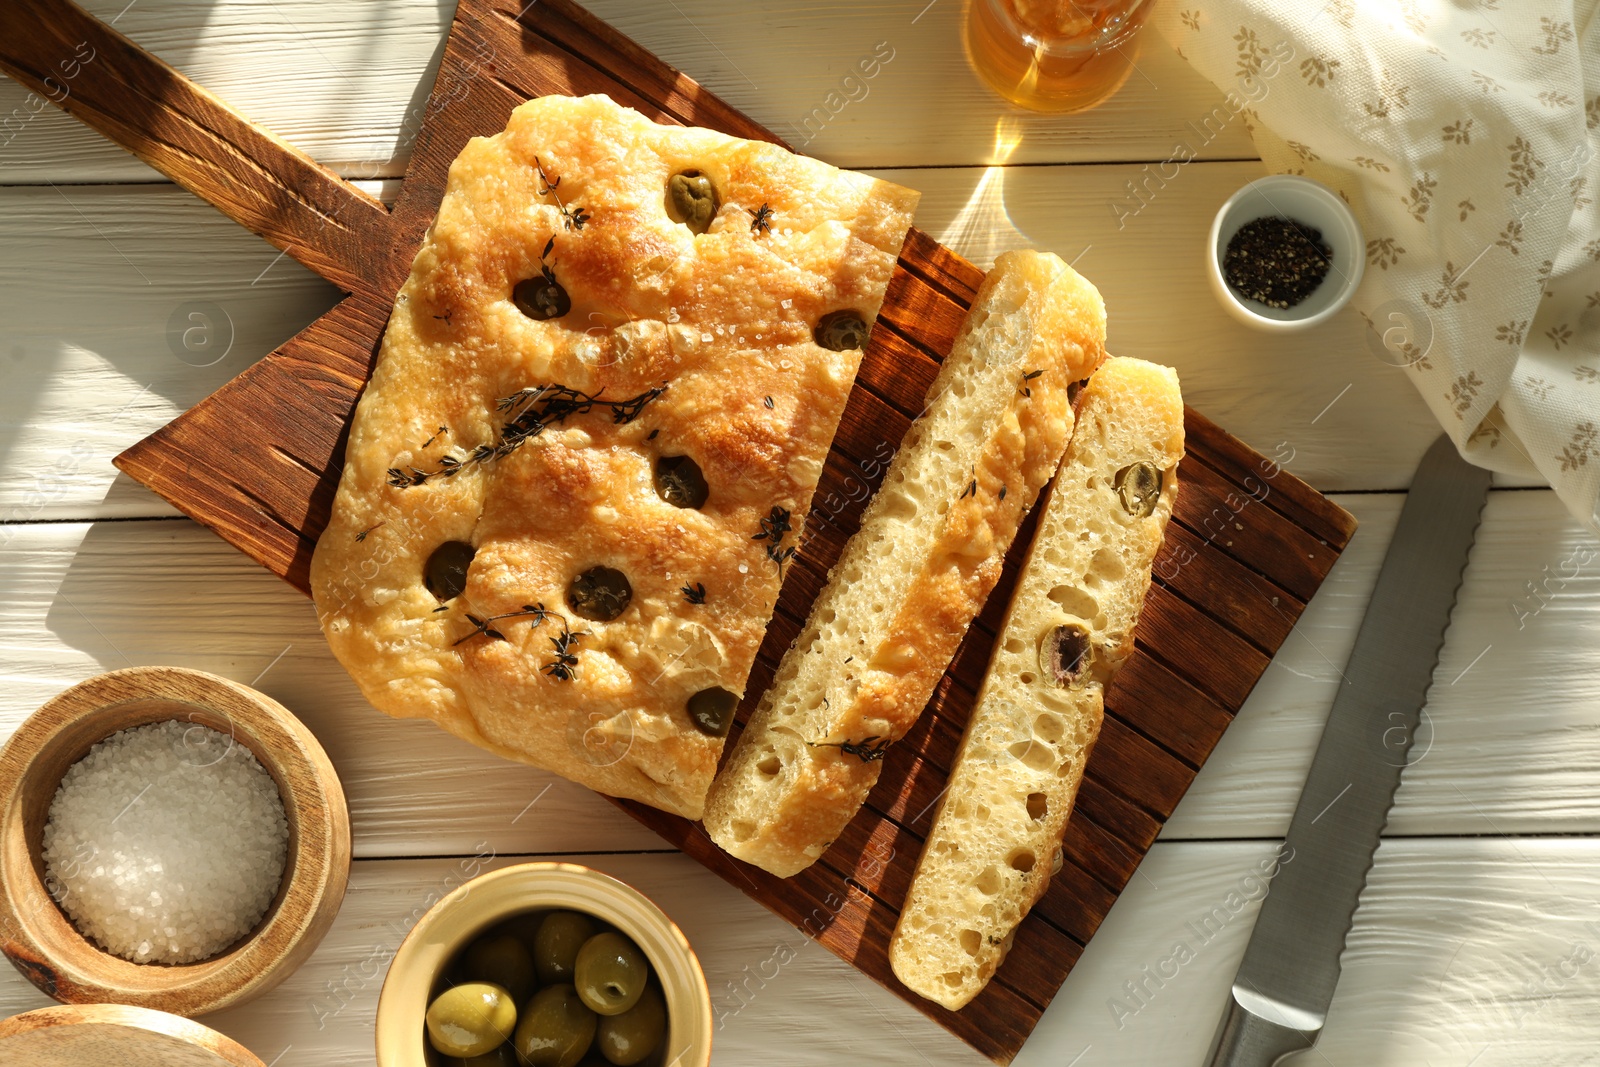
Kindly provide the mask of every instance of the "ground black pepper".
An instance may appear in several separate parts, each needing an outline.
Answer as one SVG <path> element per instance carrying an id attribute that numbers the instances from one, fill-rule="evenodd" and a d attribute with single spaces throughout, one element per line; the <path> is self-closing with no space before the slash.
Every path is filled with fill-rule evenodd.
<path id="1" fill-rule="evenodd" d="M 1280 215 L 1254 219 L 1242 226 L 1227 244 L 1223 260 L 1223 274 L 1230 287 L 1238 294 L 1274 308 L 1285 309 L 1298 304 L 1318 288 L 1329 270 L 1332 251 L 1323 241 L 1320 230 Z"/>

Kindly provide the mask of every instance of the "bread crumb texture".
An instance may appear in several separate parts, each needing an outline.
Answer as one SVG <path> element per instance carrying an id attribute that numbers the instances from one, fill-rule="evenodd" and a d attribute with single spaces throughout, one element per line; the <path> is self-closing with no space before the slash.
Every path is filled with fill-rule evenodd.
<path id="1" fill-rule="evenodd" d="M 1183 406 L 1176 374 L 1165 366 L 1112 357 L 1094 374 L 1079 399 L 1076 427 L 1011 603 L 945 794 L 935 817 L 890 945 L 891 967 L 906 986 L 954 1011 L 980 992 L 1008 952 L 1017 927 L 1062 864 L 1061 838 L 1102 720 L 1104 687 L 1133 650 L 1135 626 L 1178 489 L 1176 467 L 1183 454 Z"/>
<path id="2" fill-rule="evenodd" d="M 706 814 L 706 830 L 729 853 L 781 876 L 793 875 L 819 858 L 864 803 L 893 744 L 914 725 L 996 580 L 1019 525 L 1060 460 L 1073 422 L 1068 386 L 1088 375 L 1104 356 L 1104 310 L 1097 290 L 1053 254 L 1023 251 L 1001 255 L 976 297 L 971 311 L 928 394 L 926 410 L 909 430 L 850 541 L 711 791 Z"/>
<path id="3" fill-rule="evenodd" d="M 658 125 L 602 96 L 537 98 L 515 109 L 503 133 L 471 140 L 451 166 L 446 194 L 397 299 L 372 378 L 356 410 L 332 517 L 313 558 L 310 580 L 329 645 L 375 707 L 395 717 L 425 717 L 477 745 L 601 790 L 697 818 L 781 583 L 784 550 L 793 548 L 915 207 L 917 193 L 762 144 L 699 129 Z M 818 344 L 818 324 L 841 312 L 861 323 L 842 348 Z"/>

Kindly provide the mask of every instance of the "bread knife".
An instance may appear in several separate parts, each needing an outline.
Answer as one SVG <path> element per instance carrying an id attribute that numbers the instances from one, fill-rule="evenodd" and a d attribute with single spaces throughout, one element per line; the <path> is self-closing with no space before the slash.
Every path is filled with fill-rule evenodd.
<path id="1" fill-rule="evenodd" d="M 1340 973 L 1340 957 L 1415 733 L 1486 498 L 1491 474 L 1464 462 L 1448 437 L 1439 437 L 1422 460 L 1404 504 L 1279 857 L 1278 869 L 1263 901 L 1206 1064 L 1210 1067 L 1269 1067 L 1285 1055 L 1312 1047 L 1322 1030 Z"/>

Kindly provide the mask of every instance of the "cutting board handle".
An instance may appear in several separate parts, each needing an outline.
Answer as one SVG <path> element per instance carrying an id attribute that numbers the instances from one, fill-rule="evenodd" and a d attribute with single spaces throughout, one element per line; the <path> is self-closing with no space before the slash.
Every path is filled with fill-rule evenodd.
<path id="1" fill-rule="evenodd" d="M 383 205 L 288 143 L 257 126 L 201 87 L 68 0 L 0 0 L 0 68 L 44 99 L 53 102 L 342 289 L 392 299 L 394 281 L 382 270 L 391 256 L 393 223 Z"/>

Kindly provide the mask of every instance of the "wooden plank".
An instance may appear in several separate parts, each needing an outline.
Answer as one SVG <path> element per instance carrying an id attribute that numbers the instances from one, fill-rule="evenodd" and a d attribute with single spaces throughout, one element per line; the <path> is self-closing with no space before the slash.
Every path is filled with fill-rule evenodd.
<path id="1" fill-rule="evenodd" d="M 390 215 L 378 201 L 248 120 L 110 27 L 65 0 L 13 0 L 0 8 L 0 69 L 115 141 L 164 174 L 216 205 L 221 211 L 346 290 L 392 296 L 394 279 L 384 270 L 394 264 Z"/>

